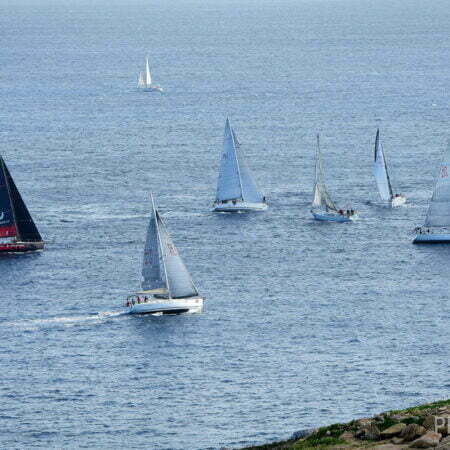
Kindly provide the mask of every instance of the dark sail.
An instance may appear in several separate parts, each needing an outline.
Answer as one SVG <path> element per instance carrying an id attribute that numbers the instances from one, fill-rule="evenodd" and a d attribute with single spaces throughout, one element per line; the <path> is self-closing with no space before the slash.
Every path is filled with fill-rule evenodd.
<path id="1" fill-rule="evenodd" d="M 15 224 L 17 229 L 17 237 L 22 241 L 40 242 L 42 239 L 20 194 L 14 182 L 4 161 L 2 161 L 4 176 L 5 174 L 11 204 L 14 211 Z"/>
<path id="2" fill-rule="evenodd" d="M 5 164 L 0 156 L 0 237 L 3 238 L 8 237 L 12 237 L 16 236 L 16 230 L 14 216 L 10 196 L 9 190 L 6 179 Z"/>

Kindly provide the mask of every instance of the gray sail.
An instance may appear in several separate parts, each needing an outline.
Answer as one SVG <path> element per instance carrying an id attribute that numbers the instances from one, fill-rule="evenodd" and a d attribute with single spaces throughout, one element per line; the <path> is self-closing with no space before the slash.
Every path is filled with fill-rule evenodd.
<path id="1" fill-rule="evenodd" d="M 237 139 L 235 132 L 232 129 L 233 139 L 235 146 L 238 163 L 240 178 L 241 179 L 242 197 L 244 201 L 249 202 L 255 203 L 259 203 L 263 202 L 263 197 L 257 188 L 253 180 L 240 148 L 240 144 Z"/>
<path id="2" fill-rule="evenodd" d="M 232 130 L 228 118 L 226 121 L 224 136 L 223 148 L 220 165 L 216 197 L 216 201 L 230 200 L 242 198 L 242 191 L 241 180 L 239 170 L 239 166 L 236 153 L 236 147 Z"/>
<path id="3" fill-rule="evenodd" d="M 315 170 L 315 182 L 313 194 L 312 208 L 320 208 L 338 211 L 332 200 L 326 188 L 324 177 L 324 173 L 322 164 L 321 153 L 320 148 L 319 135 L 317 135 L 316 161 Z"/>
<path id="4" fill-rule="evenodd" d="M 143 290 L 152 290 L 162 288 L 167 288 L 166 284 L 164 280 L 165 276 L 162 272 L 161 259 L 159 248 L 158 227 L 156 217 L 156 212 L 152 196 L 152 212 L 148 226 L 145 246 L 144 251 L 142 270 L 142 279 L 141 286 Z"/>
<path id="5" fill-rule="evenodd" d="M 374 176 L 376 180 L 379 192 L 382 200 L 388 201 L 392 199 L 393 193 L 391 184 L 387 168 L 385 157 L 379 136 L 379 128 L 376 135 L 374 157 L 373 170 Z"/>
<path id="6" fill-rule="evenodd" d="M 438 177 L 432 198 L 430 203 L 425 222 L 425 226 L 430 227 L 445 227 L 450 226 L 450 179 L 449 175 L 450 167 L 450 140 L 449 142 L 443 160 L 440 167 Z"/>
<path id="7" fill-rule="evenodd" d="M 158 212 L 156 211 L 157 222 L 163 263 L 165 267 L 165 273 L 167 277 L 167 286 L 170 298 L 184 298 L 198 295 L 198 292 L 191 278 L 189 273 L 182 260 Z"/>

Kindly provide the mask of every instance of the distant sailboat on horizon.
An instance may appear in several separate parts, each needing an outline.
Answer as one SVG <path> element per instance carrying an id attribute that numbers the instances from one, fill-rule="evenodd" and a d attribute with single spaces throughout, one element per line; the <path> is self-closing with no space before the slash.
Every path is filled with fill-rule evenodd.
<path id="1" fill-rule="evenodd" d="M 146 59 L 146 65 L 145 72 L 140 72 L 138 82 L 138 88 L 148 91 L 154 91 L 163 92 L 163 90 L 161 86 L 152 84 L 152 79 L 149 66 L 148 57 Z"/>
<path id="2" fill-rule="evenodd" d="M 317 134 L 316 160 L 315 169 L 315 181 L 313 193 L 313 199 L 311 207 L 311 212 L 314 218 L 315 219 L 320 221 L 343 222 L 349 222 L 357 218 L 357 213 L 353 209 L 349 210 L 338 209 L 333 202 L 325 184 L 320 147 L 319 134 Z"/>
<path id="3" fill-rule="evenodd" d="M 382 200 L 389 202 L 390 206 L 395 207 L 403 205 L 406 201 L 406 197 L 401 194 L 394 194 L 393 191 L 387 167 L 386 160 L 380 139 L 379 129 L 377 129 L 374 154 L 373 171 L 375 179 L 376 180 L 379 193 Z"/>
<path id="4" fill-rule="evenodd" d="M 20 253 L 36 251 L 44 249 L 44 242 L 24 202 L 2 157 L 0 155 L 0 253 Z"/>
<path id="5" fill-rule="evenodd" d="M 213 206 L 213 210 L 219 212 L 232 212 L 263 211 L 267 209 L 266 198 L 258 190 L 252 178 L 240 148 L 241 146 L 237 139 L 236 135 L 230 124 L 228 117 L 225 126 L 223 146 L 215 201 Z"/>
<path id="6" fill-rule="evenodd" d="M 450 179 L 449 175 L 450 159 L 450 139 L 440 167 L 438 176 L 425 220 L 424 225 L 416 228 L 416 236 L 412 243 L 418 244 L 437 243 L 450 243 Z"/>
<path id="7" fill-rule="evenodd" d="M 143 259 L 141 291 L 127 297 L 126 305 L 128 313 L 139 315 L 157 315 L 189 313 L 197 313 L 202 311 L 204 299 L 200 295 L 166 228 L 161 216 L 154 203 L 153 196 L 151 194 L 152 210 L 148 227 Z"/>

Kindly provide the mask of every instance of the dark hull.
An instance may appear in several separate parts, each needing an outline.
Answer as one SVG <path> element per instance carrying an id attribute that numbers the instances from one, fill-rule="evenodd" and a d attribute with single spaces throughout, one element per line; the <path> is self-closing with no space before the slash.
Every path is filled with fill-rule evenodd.
<path id="1" fill-rule="evenodd" d="M 38 251 L 44 249 L 44 242 L 15 242 L 17 243 L 0 244 L 0 254 L 17 253 L 24 253 Z"/>
<path id="2" fill-rule="evenodd" d="M 413 244 L 450 244 L 450 240 L 430 240 L 426 241 L 422 240 L 416 240 L 416 238 L 413 242 Z"/>

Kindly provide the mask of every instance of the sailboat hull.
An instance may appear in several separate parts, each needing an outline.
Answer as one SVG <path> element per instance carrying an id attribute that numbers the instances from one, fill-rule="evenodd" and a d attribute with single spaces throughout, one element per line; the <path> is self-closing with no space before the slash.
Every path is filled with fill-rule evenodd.
<path id="1" fill-rule="evenodd" d="M 44 242 L 18 242 L 14 243 L 6 243 L 0 244 L 0 254 L 33 252 L 41 250 L 44 248 Z"/>
<path id="2" fill-rule="evenodd" d="M 413 241 L 414 244 L 450 244 L 450 234 L 448 233 L 428 233 L 424 231 L 420 234 L 417 234 L 414 240 Z"/>
<path id="3" fill-rule="evenodd" d="M 269 206 L 265 203 L 261 203 L 239 202 L 234 203 L 230 201 L 226 203 L 215 203 L 212 211 L 219 212 L 237 212 L 258 211 L 265 211 Z"/>
<path id="4" fill-rule="evenodd" d="M 189 313 L 198 313 L 202 312 L 203 306 L 203 297 L 191 297 L 193 298 L 169 299 L 152 299 L 143 303 L 137 303 L 127 308 L 127 313 L 134 315 L 163 315 Z"/>
<path id="5" fill-rule="evenodd" d="M 140 89 L 147 92 L 163 92 L 163 88 L 155 85 L 156 86 L 139 86 Z"/>
<path id="6" fill-rule="evenodd" d="M 406 202 L 406 197 L 402 195 L 398 195 L 400 196 L 394 197 L 391 200 L 391 206 L 394 207 L 398 207 L 404 205 Z"/>
<path id="7" fill-rule="evenodd" d="M 325 213 L 327 212 L 317 212 L 311 211 L 312 214 L 315 220 L 322 221 L 337 222 L 341 223 L 346 222 L 351 222 L 357 218 L 357 215 L 355 214 L 349 217 L 344 215 Z"/>

